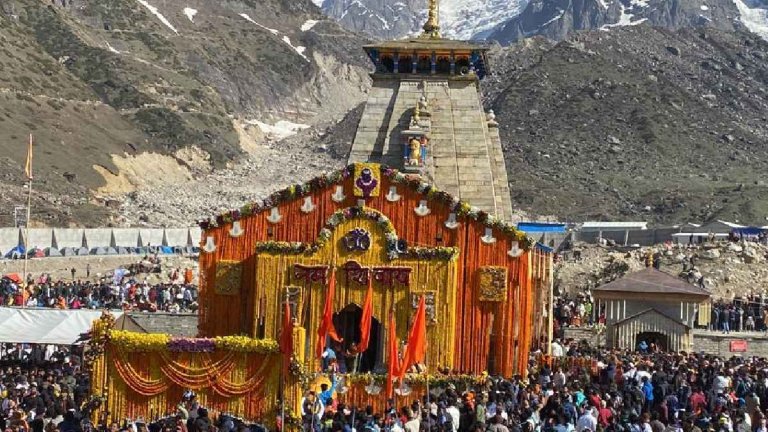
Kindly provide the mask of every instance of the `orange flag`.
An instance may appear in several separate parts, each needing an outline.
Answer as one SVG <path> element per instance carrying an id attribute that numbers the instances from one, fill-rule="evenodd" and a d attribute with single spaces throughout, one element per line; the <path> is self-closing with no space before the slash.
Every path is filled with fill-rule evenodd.
<path id="1" fill-rule="evenodd" d="M 363 307 L 360 329 L 361 333 L 361 338 L 358 347 L 358 352 L 362 353 L 366 351 L 369 345 L 371 328 L 372 324 L 373 304 L 372 274 L 369 274 L 368 281 L 368 287 Z"/>
<path id="2" fill-rule="evenodd" d="M 399 375 L 402 380 L 406 372 L 412 365 L 424 363 L 426 356 L 427 343 L 426 336 L 426 307 L 425 298 L 423 295 L 420 300 L 413 324 L 408 339 L 406 352 L 404 356 Z"/>
<path id="3" fill-rule="evenodd" d="M 398 356 L 398 342 L 397 340 L 394 313 L 390 312 L 388 333 L 388 364 L 386 386 L 386 394 L 388 398 L 392 398 L 394 389 L 393 384 L 395 377 L 400 375 L 400 362 Z"/>
<path id="4" fill-rule="evenodd" d="M 290 361 L 293 352 L 293 324 L 291 314 L 291 309 L 289 303 L 285 302 L 282 331 L 280 342 L 280 351 L 283 355 L 284 363 L 283 361 L 284 372 L 289 371 Z"/>
<path id="5" fill-rule="evenodd" d="M 27 156 L 25 166 L 25 174 L 30 181 L 33 177 L 32 174 L 32 163 L 33 153 L 32 149 L 33 143 L 33 137 L 31 133 L 29 136 L 29 140 Z"/>
<path id="6" fill-rule="evenodd" d="M 326 336 L 330 336 L 335 342 L 341 342 L 342 340 L 338 335 L 333 324 L 333 300 L 335 292 L 335 268 L 331 272 L 328 290 L 326 296 L 323 316 L 318 331 L 318 338 L 316 350 L 316 356 L 321 357 L 323 352 L 325 349 Z"/>

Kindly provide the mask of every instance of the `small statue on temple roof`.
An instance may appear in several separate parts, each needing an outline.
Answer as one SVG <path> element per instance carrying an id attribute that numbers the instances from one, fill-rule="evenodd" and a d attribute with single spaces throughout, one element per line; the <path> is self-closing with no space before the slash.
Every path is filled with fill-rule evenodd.
<path id="1" fill-rule="evenodd" d="M 408 156 L 407 165 L 414 166 L 421 166 L 421 150 L 422 144 L 420 139 L 414 136 L 410 138 L 409 143 L 409 152 Z"/>
<path id="2" fill-rule="evenodd" d="M 419 110 L 420 114 L 425 116 L 426 117 L 430 117 L 431 115 L 430 110 L 429 112 L 429 107 L 426 96 L 422 95 L 417 105 L 417 109 Z"/>
<path id="3" fill-rule="evenodd" d="M 488 126 L 492 127 L 496 127 L 498 126 L 498 122 L 496 120 L 496 116 L 493 110 L 489 110 L 487 114 L 487 122 Z"/>
<path id="4" fill-rule="evenodd" d="M 409 129 L 420 129 L 420 125 L 419 124 L 421 120 L 420 113 L 420 109 L 418 105 L 413 109 L 413 115 L 412 115 L 410 120 Z"/>

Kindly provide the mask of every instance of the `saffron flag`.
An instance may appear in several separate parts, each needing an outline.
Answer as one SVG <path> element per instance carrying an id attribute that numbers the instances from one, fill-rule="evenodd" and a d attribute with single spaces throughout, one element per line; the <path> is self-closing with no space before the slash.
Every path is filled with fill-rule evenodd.
<path id="1" fill-rule="evenodd" d="M 373 311 L 373 300 L 372 275 L 369 275 L 368 280 L 368 286 L 363 308 L 361 321 L 360 325 L 361 337 L 358 347 L 358 352 L 362 353 L 366 351 L 369 345 Z"/>
<path id="2" fill-rule="evenodd" d="M 408 339 L 406 352 L 404 356 L 399 375 L 402 380 L 406 372 L 412 365 L 424 363 L 426 356 L 427 343 L 426 336 L 426 305 L 425 298 L 423 295 L 420 300 L 413 324 Z"/>
<path id="3" fill-rule="evenodd" d="M 398 342 L 397 340 L 394 313 L 390 312 L 388 333 L 388 364 L 386 384 L 386 392 L 387 398 L 392 398 L 394 389 L 393 384 L 395 377 L 400 375 L 400 362 L 398 356 Z"/>
<path id="4" fill-rule="evenodd" d="M 33 144 L 33 137 L 31 133 L 29 136 L 29 141 L 27 154 L 25 166 L 25 174 L 30 181 L 33 177 L 32 170 L 32 164 L 33 152 L 32 148 Z"/>
<path id="5" fill-rule="evenodd" d="M 325 349 L 326 336 L 330 336 L 335 342 L 341 342 L 342 340 L 338 335 L 333 324 L 333 301 L 335 290 L 335 269 L 333 269 L 330 277 L 328 291 L 326 295 L 324 310 L 320 325 L 318 328 L 318 338 L 316 350 L 316 356 L 321 357 Z"/>
<path id="6" fill-rule="evenodd" d="M 284 372 L 289 371 L 290 361 L 293 351 L 293 323 L 291 315 L 291 309 L 289 303 L 285 302 L 282 331 L 280 342 L 280 351 L 283 355 L 284 363 L 283 361 Z"/>

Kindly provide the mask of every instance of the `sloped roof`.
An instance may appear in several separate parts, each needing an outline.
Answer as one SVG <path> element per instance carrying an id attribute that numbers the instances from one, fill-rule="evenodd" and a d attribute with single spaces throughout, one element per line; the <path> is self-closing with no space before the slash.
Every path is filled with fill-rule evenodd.
<path id="1" fill-rule="evenodd" d="M 593 292 L 627 292 L 657 294 L 675 294 L 696 295 L 704 297 L 709 297 L 710 293 L 677 277 L 652 268 L 648 268 L 643 270 L 627 274 L 621 278 L 593 289 Z"/>
<path id="2" fill-rule="evenodd" d="M 660 316 L 676 324 L 684 327 L 689 329 L 692 328 L 685 323 L 678 319 L 673 318 L 666 314 L 661 312 L 654 308 L 650 308 L 640 312 L 618 321 L 613 325 L 620 326 L 631 321 L 636 319 L 644 315 L 651 314 L 655 314 Z"/>

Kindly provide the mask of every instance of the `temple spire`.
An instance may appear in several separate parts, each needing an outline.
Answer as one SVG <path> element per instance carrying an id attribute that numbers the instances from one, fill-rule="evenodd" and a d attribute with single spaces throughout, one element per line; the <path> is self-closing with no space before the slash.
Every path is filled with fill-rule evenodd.
<path id="1" fill-rule="evenodd" d="M 428 0 L 429 2 L 428 18 L 426 22 L 423 27 L 424 32 L 421 37 L 428 38 L 440 38 L 439 9 L 438 0 Z"/>

